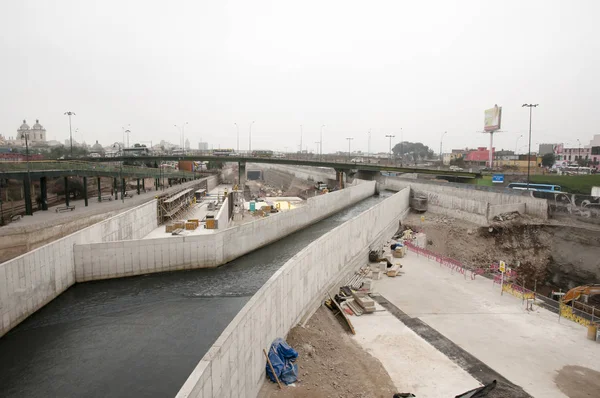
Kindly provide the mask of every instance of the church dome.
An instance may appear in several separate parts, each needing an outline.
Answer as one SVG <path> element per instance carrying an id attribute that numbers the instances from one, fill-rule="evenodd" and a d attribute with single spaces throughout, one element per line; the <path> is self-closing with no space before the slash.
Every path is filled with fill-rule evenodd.
<path id="1" fill-rule="evenodd" d="M 103 148 L 101 144 L 100 145 L 96 139 L 96 143 L 92 146 L 92 151 L 98 153 L 103 152 Z"/>
<path id="2" fill-rule="evenodd" d="M 26 120 L 23 120 L 23 124 L 20 126 L 19 130 L 29 130 L 29 125 L 27 125 Z"/>
<path id="3" fill-rule="evenodd" d="M 33 125 L 32 129 L 39 130 L 44 130 L 43 126 L 40 123 L 39 125 L 39 121 L 40 120 L 36 119 L 36 123 Z"/>

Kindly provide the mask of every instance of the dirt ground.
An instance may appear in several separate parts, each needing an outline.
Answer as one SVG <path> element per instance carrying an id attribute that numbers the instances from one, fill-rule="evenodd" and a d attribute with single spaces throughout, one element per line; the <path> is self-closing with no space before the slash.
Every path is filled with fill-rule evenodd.
<path id="1" fill-rule="evenodd" d="M 566 289 L 585 283 L 595 283 L 599 276 L 596 269 L 597 257 L 595 253 L 600 238 L 600 234 L 550 225 L 540 225 L 523 218 L 506 222 L 495 223 L 492 231 L 487 227 L 482 227 L 462 220 L 428 212 L 421 214 L 411 213 L 403 224 L 426 234 L 428 243 L 427 248 L 437 253 L 460 261 L 469 268 L 486 268 L 494 262 L 504 261 L 516 270 L 519 276 L 518 283 L 533 291 L 535 287 L 540 294 L 548 294 L 551 290 Z M 425 221 L 420 221 L 423 214 Z"/>
<path id="2" fill-rule="evenodd" d="M 259 397 L 297 397 L 302 398 L 322 397 L 359 398 L 374 397 L 391 398 L 396 391 L 392 381 L 380 362 L 365 351 L 349 337 L 339 320 L 335 318 L 330 310 L 321 306 L 311 318 L 305 327 L 298 326 L 292 329 L 287 338 L 287 342 L 298 351 L 299 379 L 295 386 L 284 386 L 284 390 L 279 390 L 277 384 L 267 380 L 259 393 Z"/>
<path id="3" fill-rule="evenodd" d="M 555 379 L 556 384 L 564 394 L 571 398 L 585 398 L 598 397 L 600 389 L 600 372 L 585 367 L 577 366 L 566 366 L 561 369 L 556 376 Z"/>

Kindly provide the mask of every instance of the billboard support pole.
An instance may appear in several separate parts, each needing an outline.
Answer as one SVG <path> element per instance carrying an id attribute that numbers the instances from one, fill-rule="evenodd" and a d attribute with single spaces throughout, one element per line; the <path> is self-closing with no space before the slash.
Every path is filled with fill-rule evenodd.
<path id="1" fill-rule="evenodd" d="M 490 131 L 490 140 L 489 159 L 489 167 L 491 171 L 493 168 L 493 137 L 494 131 Z"/>

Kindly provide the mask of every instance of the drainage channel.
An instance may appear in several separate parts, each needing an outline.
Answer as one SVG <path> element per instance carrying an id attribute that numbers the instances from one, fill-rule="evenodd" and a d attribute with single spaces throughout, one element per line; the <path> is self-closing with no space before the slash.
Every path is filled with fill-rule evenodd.
<path id="1" fill-rule="evenodd" d="M 314 240 L 376 204 L 393 193 L 383 192 L 380 196 L 369 198 L 303 230 L 215 269 L 205 269 L 156 274 L 127 278 L 76 284 L 0 339 L 0 397 L 45 397 L 49 396 L 72 397 L 159 397 L 174 396 L 202 357 L 233 318 L 254 293 L 290 258 Z"/>

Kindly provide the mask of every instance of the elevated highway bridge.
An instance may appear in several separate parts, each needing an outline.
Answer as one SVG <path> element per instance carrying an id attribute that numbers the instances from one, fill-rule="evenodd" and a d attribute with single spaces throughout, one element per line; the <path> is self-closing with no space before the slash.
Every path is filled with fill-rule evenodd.
<path id="1" fill-rule="evenodd" d="M 31 215 L 33 211 L 31 204 L 31 182 L 39 179 L 42 204 L 47 196 L 47 179 L 61 177 L 65 178 L 65 188 L 68 184 L 68 177 L 74 176 L 83 177 L 84 186 L 87 187 L 87 178 L 96 178 L 100 189 L 100 178 L 112 178 L 116 193 L 119 180 L 122 194 L 125 186 L 125 179 L 136 178 L 140 190 L 140 178 L 144 183 L 144 178 L 154 178 L 156 187 L 165 179 L 169 181 L 185 181 L 203 177 L 200 173 L 194 172 L 164 169 L 163 167 L 147 167 L 124 165 L 133 163 L 159 165 L 164 162 L 187 161 L 228 162 L 239 163 L 239 181 L 244 182 L 246 163 L 276 164 L 328 168 L 334 169 L 338 174 L 343 173 L 350 177 L 357 176 L 367 179 L 372 178 L 381 172 L 422 174 L 457 182 L 466 182 L 480 177 L 480 174 L 463 171 L 436 170 L 434 169 L 362 163 L 296 159 L 238 156 L 189 155 L 183 156 L 159 155 L 151 156 L 91 157 L 51 161 L 11 162 L 0 162 L 0 179 L 14 179 L 23 180 L 26 214 Z M 87 204 L 87 192 L 83 194 Z M 47 206 L 42 205 L 42 210 L 47 210 Z"/>

